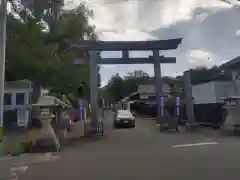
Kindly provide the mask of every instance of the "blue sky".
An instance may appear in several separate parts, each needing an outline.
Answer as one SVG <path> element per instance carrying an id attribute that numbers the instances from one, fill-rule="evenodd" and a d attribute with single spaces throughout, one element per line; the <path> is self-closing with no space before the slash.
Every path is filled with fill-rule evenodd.
<path id="1" fill-rule="evenodd" d="M 98 35 L 101 40 L 112 41 L 116 40 L 123 41 L 154 40 L 154 39 L 183 38 L 183 41 L 177 50 L 161 52 L 167 56 L 176 56 L 177 60 L 176 64 L 167 65 L 167 64 L 162 65 L 163 75 L 174 76 L 190 68 L 203 65 L 209 67 L 223 63 L 239 55 L 240 41 L 240 21 L 238 20 L 240 16 L 240 9 L 217 0 L 131 0 L 125 1 L 121 0 L 112 2 L 120 2 L 108 4 L 103 2 L 110 2 L 110 0 L 88 0 L 87 3 L 94 12 L 94 18 L 91 23 L 95 24 Z M 136 70 L 143 70 L 153 76 L 153 69 L 152 65 L 102 65 L 101 70 L 102 81 L 105 85 L 111 76 L 118 73 L 122 76 L 129 72 Z M 75 6 L 81 1 L 77 0 L 65 0 L 67 6 Z M 119 52 L 104 52 L 104 56 L 113 57 L 121 56 Z M 133 56 L 147 56 L 150 52 L 136 52 Z"/>

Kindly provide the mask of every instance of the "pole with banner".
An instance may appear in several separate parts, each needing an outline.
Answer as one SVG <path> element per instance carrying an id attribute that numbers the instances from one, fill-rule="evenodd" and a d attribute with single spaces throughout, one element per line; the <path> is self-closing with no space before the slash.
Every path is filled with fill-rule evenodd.
<path id="1" fill-rule="evenodd" d="M 164 96 L 160 96 L 160 101 L 161 113 L 162 118 L 164 115 Z"/>
<path id="2" fill-rule="evenodd" d="M 0 141 L 4 140 L 3 139 L 3 122 L 4 104 L 4 90 L 5 72 L 5 60 L 6 42 L 6 29 L 7 11 L 7 0 L 0 0 L 0 38 Z"/>
<path id="3" fill-rule="evenodd" d="M 178 95 L 176 98 L 176 115 L 179 116 L 180 114 L 180 97 Z"/>
<path id="4" fill-rule="evenodd" d="M 85 112 L 84 108 L 84 104 L 83 100 L 79 100 L 79 105 L 80 119 L 81 121 L 85 119 L 85 115 L 84 110 Z"/>

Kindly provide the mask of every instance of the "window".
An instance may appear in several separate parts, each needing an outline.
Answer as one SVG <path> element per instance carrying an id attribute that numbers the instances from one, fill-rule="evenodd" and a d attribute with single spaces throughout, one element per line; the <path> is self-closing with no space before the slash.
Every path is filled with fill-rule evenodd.
<path id="1" fill-rule="evenodd" d="M 16 93 L 16 105 L 24 105 L 25 103 L 25 99 L 24 101 L 25 97 L 25 94 L 23 93 Z"/>
<path id="2" fill-rule="evenodd" d="M 10 93 L 5 93 L 4 96 L 4 105 L 12 105 L 12 94 Z"/>

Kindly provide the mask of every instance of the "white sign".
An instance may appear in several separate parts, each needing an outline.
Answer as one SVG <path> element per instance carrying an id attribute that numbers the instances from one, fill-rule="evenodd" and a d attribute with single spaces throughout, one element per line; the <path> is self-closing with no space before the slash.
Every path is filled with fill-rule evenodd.
<path id="1" fill-rule="evenodd" d="M 162 96 L 160 96 L 160 103 L 161 107 L 164 107 L 164 97 Z"/>

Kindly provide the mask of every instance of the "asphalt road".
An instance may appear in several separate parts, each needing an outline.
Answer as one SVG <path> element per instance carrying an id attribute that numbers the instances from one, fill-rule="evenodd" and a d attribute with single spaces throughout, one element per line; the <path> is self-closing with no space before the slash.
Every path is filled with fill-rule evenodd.
<path id="1" fill-rule="evenodd" d="M 145 180 L 224 180 L 240 180 L 240 137 L 225 137 L 220 135 L 217 131 L 207 130 L 197 133 L 187 133 L 183 131 L 179 133 L 171 132 L 160 133 L 156 128 L 153 121 L 148 119 L 137 119 L 135 129 L 118 129 L 116 130 L 112 128 L 111 120 L 106 121 L 106 133 L 104 137 L 91 140 L 78 140 L 73 143 L 67 148 L 57 155 L 61 157 L 54 161 L 31 164 L 25 172 L 20 175 L 19 179 L 26 180 L 117 180 L 128 180 L 132 179 Z"/>

